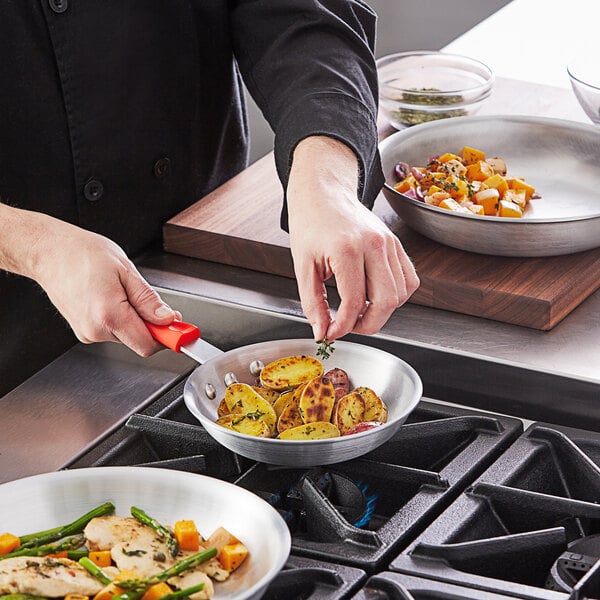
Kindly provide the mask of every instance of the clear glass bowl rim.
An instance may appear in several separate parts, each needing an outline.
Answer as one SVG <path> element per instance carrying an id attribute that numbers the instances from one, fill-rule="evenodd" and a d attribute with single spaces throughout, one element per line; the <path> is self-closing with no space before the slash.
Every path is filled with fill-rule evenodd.
<path id="1" fill-rule="evenodd" d="M 430 92 L 418 91 L 419 95 L 427 96 L 429 93 L 434 97 L 442 97 L 468 92 L 471 94 L 481 90 L 481 95 L 486 96 L 490 91 L 495 78 L 492 69 L 481 61 L 464 55 L 449 53 L 438 51 L 409 51 L 390 54 L 381 57 L 376 60 L 376 66 L 378 70 L 382 67 L 387 65 L 398 59 L 413 57 L 433 56 L 437 58 L 448 59 L 456 61 L 462 61 L 478 68 L 488 78 L 483 83 L 470 87 L 457 88 L 453 90 Z M 401 92 L 415 93 L 415 91 L 408 88 L 396 87 L 394 89 Z"/>
<path id="2" fill-rule="evenodd" d="M 600 91 L 600 85 L 596 85 L 586 81 L 576 74 L 576 70 L 574 64 L 567 64 L 567 70 L 568 76 L 574 81 L 584 86 L 597 91 Z"/>

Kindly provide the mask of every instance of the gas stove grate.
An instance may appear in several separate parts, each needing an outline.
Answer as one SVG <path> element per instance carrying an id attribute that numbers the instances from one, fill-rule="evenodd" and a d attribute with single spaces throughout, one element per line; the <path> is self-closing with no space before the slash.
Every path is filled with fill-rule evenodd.
<path id="1" fill-rule="evenodd" d="M 86 454 L 71 464 L 69 468 L 117 465 L 140 465 L 179 469 L 220 478 L 244 487 L 271 502 L 288 522 L 292 535 L 292 559 L 312 560 L 319 564 L 334 564 L 336 572 L 350 568 L 366 575 L 385 569 L 392 557 L 405 547 L 470 484 L 522 434 L 522 421 L 422 400 L 398 434 L 375 451 L 359 459 L 315 469 L 291 469 L 265 465 L 236 455 L 214 441 L 188 411 L 183 401 L 181 384 L 150 406 L 129 418 L 126 423 Z M 324 574 L 323 590 L 308 596 L 313 600 L 338 596 L 322 595 L 326 589 L 333 593 Z"/>
<path id="2" fill-rule="evenodd" d="M 592 432 L 536 423 L 531 426 L 498 460 L 391 563 L 390 569 L 475 588 L 507 593 L 518 598 L 556 598 L 557 591 L 572 599 L 600 597 L 600 466 L 600 435 Z"/>

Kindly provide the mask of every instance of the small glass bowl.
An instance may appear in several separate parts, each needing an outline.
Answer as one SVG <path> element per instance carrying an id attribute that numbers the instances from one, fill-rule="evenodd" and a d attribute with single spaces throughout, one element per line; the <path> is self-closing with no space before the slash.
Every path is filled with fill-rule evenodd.
<path id="1" fill-rule="evenodd" d="M 600 125 L 600 71 L 597 54 L 592 55 L 588 52 L 583 52 L 572 60 L 567 67 L 567 71 L 573 91 L 579 103 L 591 121 L 595 124 Z"/>
<path id="2" fill-rule="evenodd" d="M 489 67 L 477 60 L 464 56 L 433 51 L 413 51 L 388 55 L 376 60 L 379 80 L 379 102 L 382 113 L 396 129 L 402 129 L 406 127 L 438 119 L 475 114 L 491 93 L 495 77 Z"/>

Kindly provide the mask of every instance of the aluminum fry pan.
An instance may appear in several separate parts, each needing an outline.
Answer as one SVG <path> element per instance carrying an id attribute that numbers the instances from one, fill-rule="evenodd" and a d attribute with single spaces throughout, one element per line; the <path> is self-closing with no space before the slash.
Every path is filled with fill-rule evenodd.
<path id="1" fill-rule="evenodd" d="M 592 125 L 551 118 L 517 116 L 474 116 L 450 118 L 423 124 L 395 133 L 381 142 L 380 149 L 385 177 L 384 194 L 391 206 L 408 226 L 429 238 L 446 245 L 467 251 L 498 256 L 533 257 L 562 255 L 600 247 L 600 128 Z M 522 219 L 461 214 L 436 207 L 408 197 L 394 190 L 394 165 L 401 161 L 414 166 L 425 166 L 429 156 L 446 152 L 458 153 L 464 145 L 479 148 L 489 156 L 501 156 L 506 162 L 509 175 L 524 177 L 541 194 L 541 198 L 532 200 Z"/>
<path id="2" fill-rule="evenodd" d="M 354 387 L 363 386 L 372 388 L 388 406 L 388 421 L 383 425 L 362 433 L 324 440 L 296 441 L 254 437 L 233 431 L 216 424 L 217 407 L 225 392 L 225 377 L 233 373 L 239 382 L 255 384 L 257 375 L 252 363 L 259 361 L 265 365 L 272 361 L 286 356 L 299 355 L 316 356 L 317 345 L 313 339 L 286 339 L 259 343 L 228 351 L 219 356 L 214 356 L 205 362 L 190 375 L 184 387 L 184 400 L 187 407 L 215 440 L 234 452 L 251 459 L 270 464 L 300 467 L 307 467 L 342 462 L 365 454 L 381 445 L 395 434 L 422 397 L 422 382 L 415 370 L 403 360 L 385 351 L 359 344 L 337 340 L 330 358 L 322 361 L 326 371 L 335 367 L 345 369 Z"/>
<path id="3" fill-rule="evenodd" d="M 71 522 L 104 502 L 111 501 L 115 506 L 115 515 L 129 517 L 131 506 L 137 506 L 162 523 L 171 526 L 179 519 L 193 519 L 202 535 L 206 538 L 219 527 L 224 526 L 250 549 L 250 557 L 224 582 L 215 584 L 214 600 L 258 600 L 286 562 L 291 546 L 289 529 L 278 513 L 267 503 L 254 494 L 238 486 L 207 476 L 167 469 L 125 466 L 105 467 L 101 466 L 40 474 L 0 485 L 0 532 L 9 531 L 21 535 L 59 526 Z"/>

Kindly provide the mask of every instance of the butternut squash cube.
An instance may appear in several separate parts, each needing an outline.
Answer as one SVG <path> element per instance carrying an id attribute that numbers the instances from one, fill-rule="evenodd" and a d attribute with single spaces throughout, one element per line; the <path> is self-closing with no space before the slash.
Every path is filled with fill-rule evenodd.
<path id="1" fill-rule="evenodd" d="M 528 200 L 530 200 L 532 196 L 535 192 L 535 188 L 520 178 L 513 178 L 510 183 L 510 188 L 514 190 L 525 190 L 526 198 Z"/>
<path id="2" fill-rule="evenodd" d="M 480 161 L 486 161 L 486 154 L 482 151 L 468 146 L 464 146 L 461 151 L 461 155 L 465 164 L 470 165 L 476 163 Z"/>
<path id="3" fill-rule="evenodd" d="M 110 550 L 102 550 L 98 551 L 90 551 L 88 556 L 91 561 L 99 567 L 102 568 L 107 567 L 112 565 L 112 559 Z"/>
<path id="4" fill-rule="evenodd" d="M 416 187 L 416 181 L 415 177 L 411 174 L 410 174 L 402 180 L 394 185 L 395 190 L 401 193 L 405 192 L 412 188 Z"/>
<path id="5" fill-rule="evenodd" d="M 501 198 L 503 198 L 504 194 L 508 188 L 508 184 L 505 178 L 499 174 L 495 174 L 482 181 L 488 188 L 492 188 L 497 189 Z"/>
<path id="6" fill-rule="evenodd" d="M 159 583 L 152 585 L 144 594 L 140 600 L 159 600 L 165 596 L 173 592 L 172 588 L 165 582 L 159 582 Z"/>
<path id="7" fill-rule="evenodd" d="M 197 528 L 193 520 L 180 520 L 175 522 L 173 532 L 181 550 L 197 552 L 199 550 L 200 536 Z"/>
<path id="8" fill-rule="evenodd" d="M 493 168 L 486 162 L 481 160 L 468 165 L 467 168 L 466 175 L 469 180 L 479 181 L 483 181 L 490 177 L 494 175 Z"/>
<path id="9" fill-rule="evenodd" d="M 10 533 L 5 533 L 0 535 L 0 555 L 8 554 L 20 546 L 20 538 Z"/>
<path id="10" fill-rule="evenodd" d="M 450 161 L 451 160 L 456 160 L 460 162 L 462 162 L 462 158 L 459 156 L 455 154 L 451 153 L 448 152 L 443 154 L 437 159 L 439 163 L 445 163 Z"/>
<path id="11" fill-rule="evenodd" d="M 494 188 L 488 188 L 479 191 L 474 196 L 475 202 L 483 207 L 485 216 L 496 216 L 497 214 L 499 203 L 499 191 Z"/>
<path id="12" fill-rule="evenodd" d="M 249 552 L 246 546 L 240 542 L 224 545 L 217 556 L 217 557 L 223 568 L 230 572 L 238 568 L 248 556 Z"/>
<path id="13" fill-rule="evenodd" d="M 451 176 L 447 178 L 447 184 L 449 192 L 452 198 L 457 199 L 464 196 L 468 196 L 469 190 L 469 186 L 468 181 L 463 178 L 455 176 Z"/>

